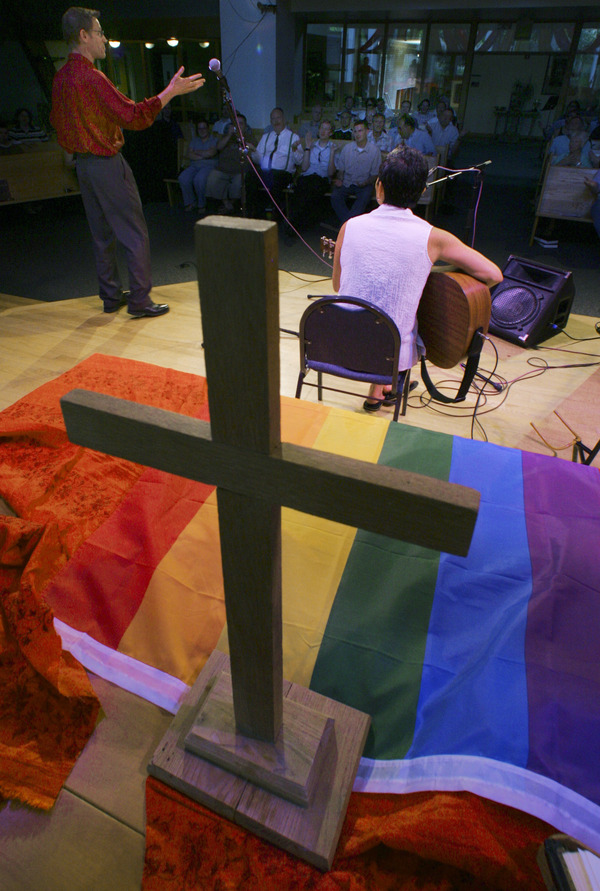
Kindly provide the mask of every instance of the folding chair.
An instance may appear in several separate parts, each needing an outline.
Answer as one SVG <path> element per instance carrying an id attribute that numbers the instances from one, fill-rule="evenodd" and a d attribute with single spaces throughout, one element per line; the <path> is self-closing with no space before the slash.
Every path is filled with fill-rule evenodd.
<path id="1" fill-rule="evenodd" d="M 324 385 L 322 379 L 323 374 L 374 384 L 389 385 L 397 396 L 393 420 L 398 421 L 399 412 L 405 416 L 410 380 L 410 370 L 398 371 L 400 344 L 400 335 L 394 322 L 387 314 L 365 300 L 341 295 L 323 297 L 312 303 L 305 311 L 300 322 L 300 369 L 295 396 L 299 399 L 303 384 L 317 388 L 320 402 L 323 389 L 354 395 L 359 393 Z M 310 370 L 317 372 L 317 384 L 304 381 Z"/>

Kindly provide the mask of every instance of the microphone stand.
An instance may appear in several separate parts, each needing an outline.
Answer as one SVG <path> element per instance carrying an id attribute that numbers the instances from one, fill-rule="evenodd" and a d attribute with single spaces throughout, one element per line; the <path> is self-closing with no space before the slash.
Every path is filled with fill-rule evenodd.
<path id="1" fill-rule="evenodd" d="M 247 167 L 247 160 L 248 150 L 245 141 L 245 137 L 241 130 L 237 117 L 227 82 L 225 77 L 217 75 L 221 92 L 221 99 L 226 108 L 236 135 L 239 148 L 241 180 L 241 208 L 243 217 L 247 217 L 245 176 Z"/>
<path id="2" fill-rule="evenodd" d="M 452 180 L 460 176 L 465 173 L 475 173 L 472 197 L 468 211 L 467 220 L 465 228 L 467 238 L 470 242 L 471 247 L 473 247 L 474 237 L 475 216 L 478 199 L 481 190 L 483 173 L 482 168 L 492 163 L 491 159 L 468 168 L 460 169 L 443 177 L 426 184 L 427 188 L 443 182 Z"/>
<path id="3" fill-rule="evenodd" d="M 491 159 L 476 165 L 474 165 L 470 168 L 460 169 L 452 173 L 426 184 L 426 188 L 429 188 L 434 185 L 444 182 L 448 180 L 452 180 L 464 173 L 477 171 L 481 172 L 479 169 L 492 163 Z"/>

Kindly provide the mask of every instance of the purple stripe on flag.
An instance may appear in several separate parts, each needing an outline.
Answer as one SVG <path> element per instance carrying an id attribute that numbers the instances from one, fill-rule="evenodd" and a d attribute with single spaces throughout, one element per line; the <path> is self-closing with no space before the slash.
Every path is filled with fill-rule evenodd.
<path id="1" fill-rule="evenodd" d="M 529 769 L 552 778 L 596 803 L 600 802 L 600 474 L 597 469 L 523 452 L 523 474 L 526 521 L 532 565 L 532 593 L 529 604 L 525 645 L 529 710 Z"/>

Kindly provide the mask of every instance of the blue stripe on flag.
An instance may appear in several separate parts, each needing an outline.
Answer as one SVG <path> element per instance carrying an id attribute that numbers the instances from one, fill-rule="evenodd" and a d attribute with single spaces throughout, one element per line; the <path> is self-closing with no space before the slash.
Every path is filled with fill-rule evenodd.
<path id="1" fill-rule="evenodd" d="M 408 758 L 445 753 L 482 756 L 524 766 L 528 756 L 528 713 L 524 648 L 528 601 L 531 593 L 531 569 L 523 505 L 523 483 L 520 451 L 454 438 L 450 481 L 473 487 L 481 492 L 481 503 L 472 544 L 467 559 L 442 554 L 430 622 L 413 743 L 407 754 Z"/>

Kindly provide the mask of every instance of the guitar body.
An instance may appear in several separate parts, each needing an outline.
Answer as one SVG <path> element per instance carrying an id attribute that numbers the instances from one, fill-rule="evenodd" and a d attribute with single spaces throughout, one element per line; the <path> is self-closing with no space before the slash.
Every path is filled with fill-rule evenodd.
<path id="1" fill-rule="evenodd" d="M 419 333 L 426 348 L 426 359 L 439 368 L 450 368 L 460 363 L 466 356 L 475 331 L 480 328 L 487 333 L 491 314 L 491 300 L 489 288 L 483 283 L 464 273 L 456 272 L 432 272 L 429 276 L 419 304 L 417 315 Z"/>

